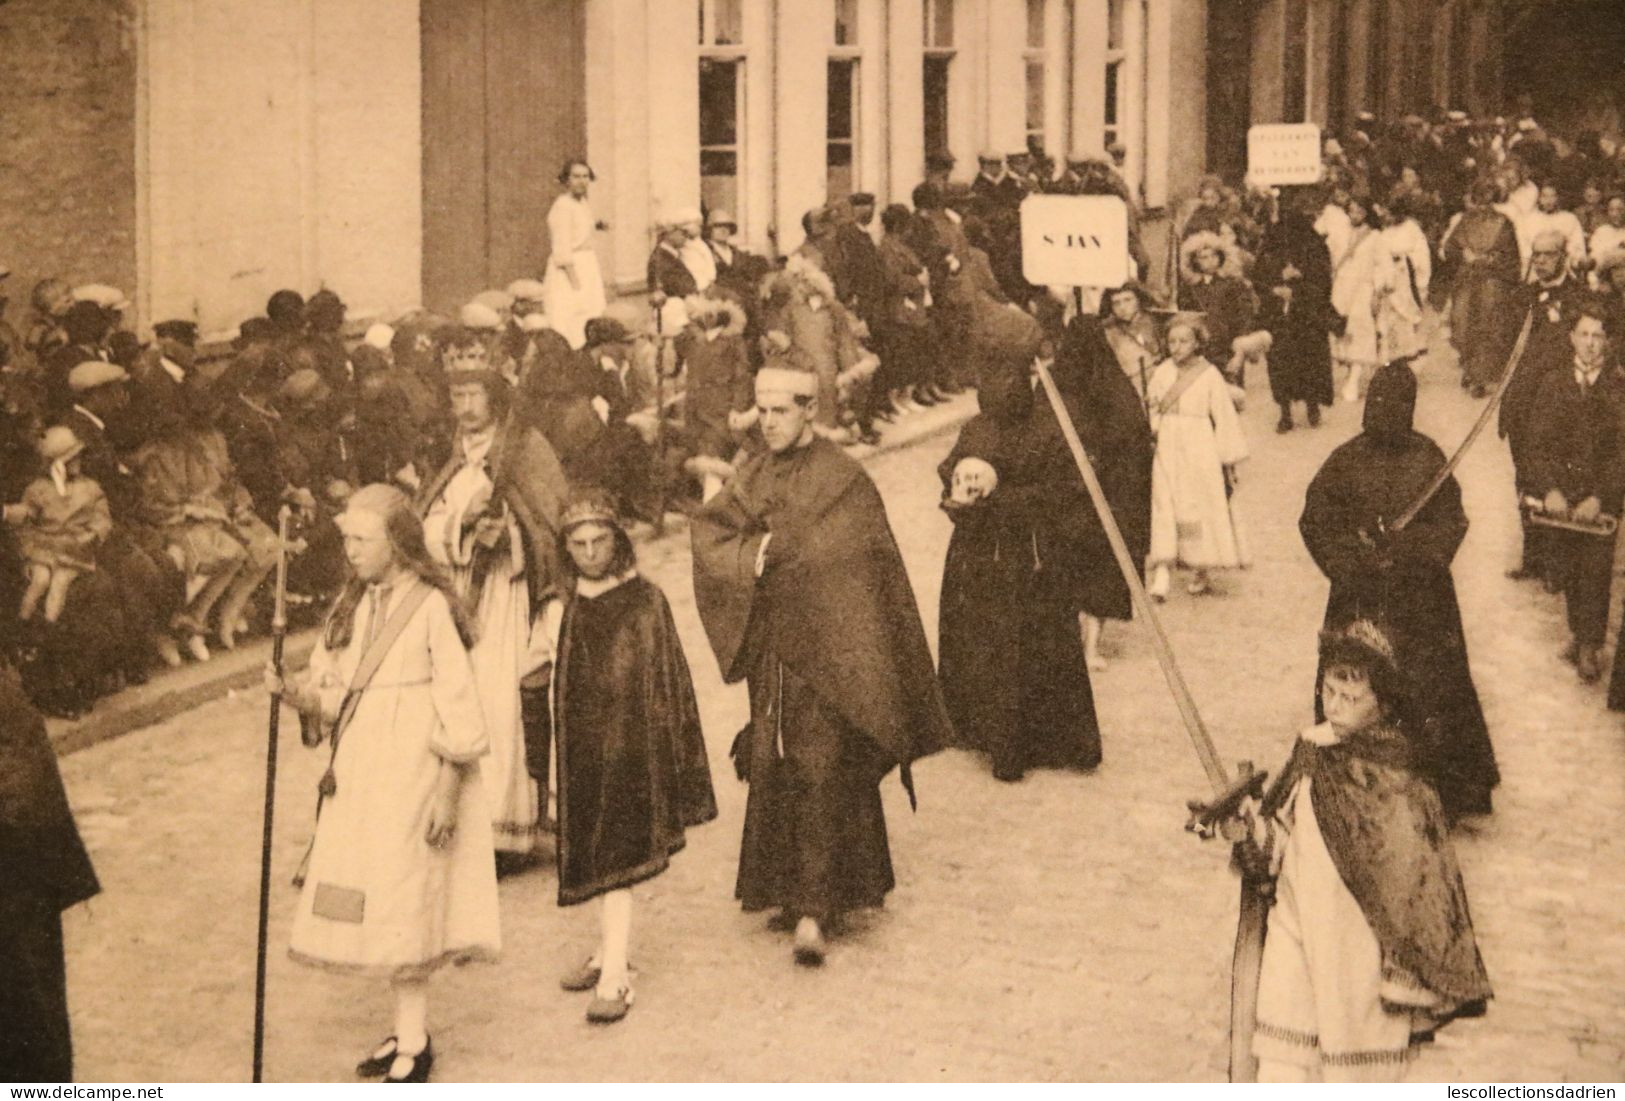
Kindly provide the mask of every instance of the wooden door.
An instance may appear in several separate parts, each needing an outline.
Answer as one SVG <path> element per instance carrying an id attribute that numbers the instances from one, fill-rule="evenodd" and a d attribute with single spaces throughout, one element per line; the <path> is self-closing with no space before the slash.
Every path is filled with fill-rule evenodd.
<path id="1" fill-rule="evenodd" d="M 424 301 L 431 309 L 451 311 L 484 288 L 504 286 L 513 279 L 541 275 L 547 256 L 546 213 L 560 189 L 555 179 L 565 158 L 585 154 L 585 0 L 422 0 L 423 75 Z"/>

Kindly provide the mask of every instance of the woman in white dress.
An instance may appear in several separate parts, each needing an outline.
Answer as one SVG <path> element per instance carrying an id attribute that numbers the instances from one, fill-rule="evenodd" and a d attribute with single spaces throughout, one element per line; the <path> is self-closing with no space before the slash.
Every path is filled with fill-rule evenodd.
<path id="1" fill-rule="evenodd" d="M 1400 196 L 1385 204 L 1372 204 L 1382 226 L 1381 234 L 1389 268 L 1389 277 L 1384 284 L 1387 292 L 1378 319 L 1382 337 L 1381 356 L 1384 363 L 1414 359 L 1426 352 L 1427 344 L 1423 332 L 1424 308 L 1429 296 L 1432 256 L 1430 245 L 1416 217 L 1415 201 L 1409 196 Z"/>
<path id="2" fill-rule="evenodd" d="M 606 305 L 605 289 L 600 266 L 593 244 L 593 232 L 606 227 L 595 218 L 587 198 L 588 190 L 596 175 L 586 161 L 573 159 L 564 164 L 558 179 L 567 189 L 555 201 L 548 216 L 550 251 L 544 282 L 544 309 L 552 327 L 568 341 L 573 349 L 580 349 L 585 343 L 584 327 L 588 320 L 602 315 Z"/>
<path id="3" fill-rule="evenodd" d="M 1195 571 L 1187 591 L 1196 596 L 1209 591 L 1208 570 L 1246 567 L 1251 559 L 1230 505 L 1229 496 L 1237 480 L 1235 466 L 1248 457 L 1247 443 L 1230 388 L 1218 370 L 1198 353 L 1201 337 L 1195 322 L 1176 320 L 1165 335 L 1169 354 L 1152 375 L 1147 393 L 1156 448 L 1153 469 L 1150 563 L 1154 569 L 1149 591 L 1158 601 L 1167 597 L 1171 569 L 1178 564 Z"/>
<path id="4" fill-rule="evenodd" d="M 494 958 L 501 945 L 491 827 L 479 765 L 488 743 L 469 650 L 473 632 L 445 570 L 431 561 L 409 499 L 395 487 L 374 484 L 354 493 L 339 520 L 352 575 L 330 616 L 305 676 L 281 682 L 268 671 L 268 688 L 302 712 L 307 744 L 332 741 L 331 765 L 322 781 L 316 831 L 292 928 L 290 953 L 295 960 L 317 967 L 388 978 L 395 996 L 395 1032 L 356 1068 L 359 1075 L 401 1082 L 426 1081 L 434 1057 L 427 1030 L 427 981 L 444 964 Z"/>

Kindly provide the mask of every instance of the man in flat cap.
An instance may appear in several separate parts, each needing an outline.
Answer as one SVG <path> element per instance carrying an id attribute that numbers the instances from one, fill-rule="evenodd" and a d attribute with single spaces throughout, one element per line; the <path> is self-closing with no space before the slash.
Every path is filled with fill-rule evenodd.
<path id="1" fill-rule="evenodd" d="M 948 724 L 917 606 L 879 491 L 859 463 L 813 431 L 819 381 L 786 353 L 768 360 L 755 377 L 756 406 L 767 451 L 750 459 L 694 519 L 692 531 L 696 602 L 726 682 L 748 682 L 752 719 L 733 746 L 737 770 L 750 784 L 736 893 L 747 912 L 776 908 L 781 927 L 795 929 L 795 961 L 816 967 L 826 956 L 825 935 L 848 910 L 881 906 L 894 881 L 878 784 L 896 766 L 912 796 L 911 763 L 947 744 Z"/>

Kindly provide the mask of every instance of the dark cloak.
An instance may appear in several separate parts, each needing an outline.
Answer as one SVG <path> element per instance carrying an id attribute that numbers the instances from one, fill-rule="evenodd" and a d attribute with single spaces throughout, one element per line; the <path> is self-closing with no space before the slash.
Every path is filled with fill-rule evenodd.
<path id="1" fill-rule="evenodd" d="M 1268 359 L 1268 371 L 1273 401 L 1284 406 L 1296 401 L 1329 406 L 1334 401 L 1329 336 L 1335 312 L 1330 302 L 1332 275 L 1328 247 L 1306 216 L 1287 210 L 1267 230 L 1253 269 L 1253 281 L 1260 291 L 1259 326 L 1271 333 L 1273 342 Z M 1273 288 L 1284 286 L 1291 289 L 1290 305 L 1273 292 Z M 1297 269 L 1298 275 L 1289 279 L 1285 273 L 1288 266 Z"/>
<path id="2" fill-rule="evenodd" d="M 1362 617 L 1380 625 L 1394 642 L 1399 667 L 1409 675 L 1414 692 L 1401 725 L 1414 744 L 1417 769 L 1437 790 L 1450 816 L 1490 812 L 1490 791 L 1500 782 L 1493 749 L 1473 682 L 1450 565 L 1468 527 L 1457 482 L 1451 477 L 1402 533 L 1380 534 L 1418 495 L 1446 461 L 1434 441 L 1411 429 L 1416 391 L 1415 375 L 1406 364 L 1392 364 L 1377 371 L 1368 394 L 1362 434 L 1333 451 L 1311 482 L 1299 525 L 1307 550 L 1332 584 L 1323 626 L 1337 630 Z"/>
<path id="3" fill-rule="evenodd" d="M 1092 769 L 1101 763 L 1101 740 L 1072 592 L 1075 580 L 1061 574 L 1067 567 L 1052 518 L 1062 509 L 1088 508 L 1077 472 L 1050 448 L 1037 447 L 1029 424 L 1038 413 L 1054 420 L 1047 407 L 1038 409 L 1024 372 L 983 378 L 978 394 L 983 412 L 967 424 L 939 471 L 944 487 L 944 509 L 955 525 L 944 565 L 939 632 L 939 675 L 957 746 L 990 753 L 996 776 L 1014 779 L 1031 767 Z M 992 495 L 972 505 L 950 505 L 946 495 L 956 466 L 966 458 L 979 458 L 993 467 L 999 480 Z"/>
<path id="4" fill-rule="evenodd" d="M 1054 377 L 1137 570 L 1142 574 L 1150 545 L 1152 471 L 1154 444 L 1141 399 L 1117 362 L 1098 317 L 1087 315 L 1076 317 L 1067 328 L 1055 360 Z M 1077 595 L 1078 609 L 1098 618 L 1132 619 L 1132 597 L 1051 408 L 1040 391 L 1031 420 L 1034 443 L 1069 475 L 1063 500 L 1081 494 L 1081 507 L 1066 509 L 1070 538 L 1070 571 Z"/>
<path id="5" fill-rule="evenodd" d="M 879 904 L 893 881 L 877 783 L 896 765 L 913 795 L 907 765 L 947 744 L 951 731 L 913 594 L 878 491 L 859 464 L 827 441 L 818 439 L 782 454 L 754 455 L 692 521 L 695 599 L 725 681 L 750 683 L 752 721 L 743 739 L 742 767 L 751 779 L 737 892 L 746 910 L 779 905 L 796 912 L 827 917 L 849 907 Z M 755 577 L 756 555 L 771 532 L 763 577 Z"/>
<path id="6" fill-rule="evenodd" d="M 1515 302 L 1521 270 L 1519 250 L 1513 225 L 1506 216 L 1488 206 L 1468 210 L 1440 246 L 1446 263 L 1454 268 L 1451 296 L 1451 341 L 1459 355 L 1464 385 L 1490 387 L 1499 382 L 1521 321 Z M 1470 260 L 1465 256 L 1468 249 L 1475 255 Z"/>
<path id="7" fill-rule="evenodd" d="M 1409 740 L 1392 727 L 1377 726 L 1328 747 L 1299 740 L 1265 808 L 1287 792 L 1300 775 L 1310 776 L 1310 797 L 1329 854 L 1345 886 L 1355 898 L 1381 949 L 1384 966 L 1397 966 L 1439 998 L 1441 1005 L 1429 1011 L 1437 1023 L 1481 1013 L 1492 989 L 1476 942 L 1465 889 L 1437 796 L 1413 770 Z"/>
<path id="8" fill-rule="evenodd" d="M 659 588 L 636 575 L 595 598 L 572 593 L 563 613 L 556 673 L 558 758 L 558 861 L 560 905 L 572 905 L 658 875 L 685 843 L 684 829 L 711 821 L 717 814 L 703 735 L 689 670 L 669 607 Z"/>
<path id="9" fill-rule="evenodd" d="M 0 995 L 0 1082 L 63 1082 L 72 1080 L 72 1052 L 60 912 L 99 893 L 99 885 L 73 818 L 43 720 L 25 698 L 12 671 L 0 669 L 0 885 L 0 975 L 5 976 L 5 989 Z"/>

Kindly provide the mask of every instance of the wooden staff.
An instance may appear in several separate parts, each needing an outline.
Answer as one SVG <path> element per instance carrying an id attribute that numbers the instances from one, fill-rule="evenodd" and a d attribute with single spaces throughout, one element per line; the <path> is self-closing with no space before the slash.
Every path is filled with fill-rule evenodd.
<path id="1" fill-rule="evenodd" d="M 1047 365 L 1038 364 L 1038 376 L 1079 471 L 1140 616 L 1150 628 L 1153 648 L 1215 797 L 1212 804 L 1192 805 L 1194 830 L 1201 821 L 1222 817 L 1213 808 L 1238 806 L 1241 795 L 1258 792 L 1265 776 L 1243 763 L 1232 776 L 1221 761 L 1180 670 L 1170 644 L 1103 491 Z M 1241 899 L 1232 969 L 1230 1080 L 1236 1083 L 1256 1081 L 1257 1065 L 1251 1049 L 1268 900 L 1268 883 L 1247 860 L 1238 859 L 1237 865 L 1242 871 Z M 1228 837 L 1239 848 L 1247 842 L 1237 837 Z"/>
<path id="2" fill-rule="evenodd" d="M 263 1070 L 269 901 L 276 771 L 281 707 L 281 692 L 272 696 L 269 711 L 258 918 L 252 1082 L 263 1082 Z M 283 655 L 287 624 L 286 609 L 288 538 L 291 509 L 285 504 L 278 514 L 278 556 L 275 581 L 271 666 L 279 684 L 284 672 Z"/>

